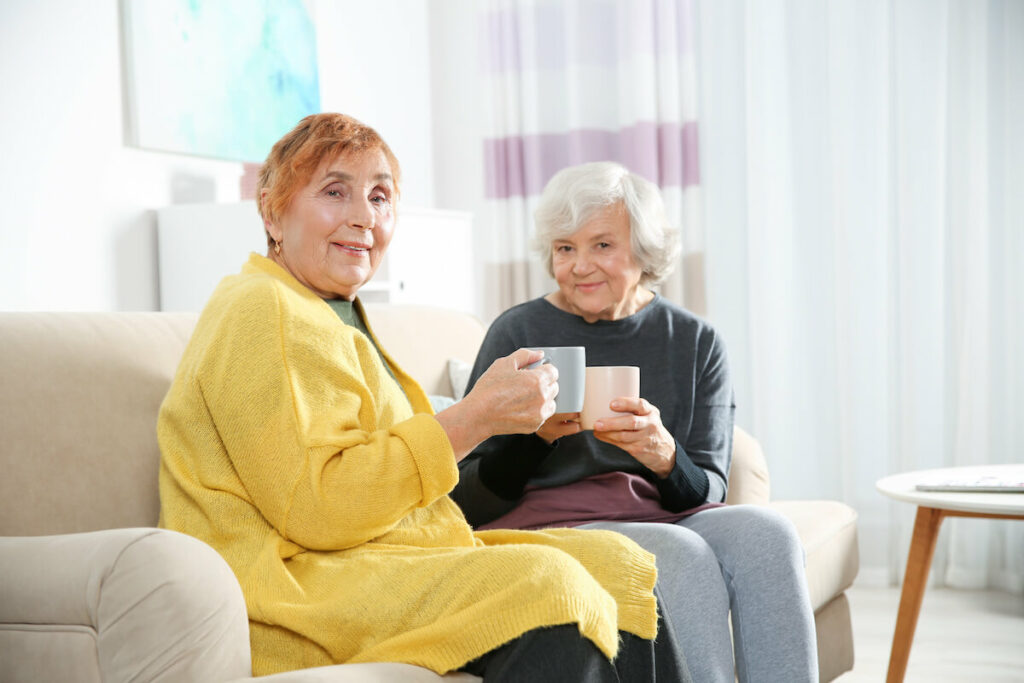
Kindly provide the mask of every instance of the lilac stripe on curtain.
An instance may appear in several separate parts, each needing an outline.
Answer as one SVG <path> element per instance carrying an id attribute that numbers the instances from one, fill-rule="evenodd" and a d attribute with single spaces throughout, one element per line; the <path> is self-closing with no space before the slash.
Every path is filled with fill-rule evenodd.
<path id="1" fill-rule="evenodd" d="M 505 198 L 540 194 L 545 185 L 556 172 L 567 166 L 594 161 L 616 161 L 662 187 L 674 186 L 684 188 L 699 184 L 697 122 L 691 121 L 683 123 L 662 123 L 642 122 L 618 131 L 578 130 L 560 134 L 537 134 L 485 140 L 486 193 L 488 198 Z"/>

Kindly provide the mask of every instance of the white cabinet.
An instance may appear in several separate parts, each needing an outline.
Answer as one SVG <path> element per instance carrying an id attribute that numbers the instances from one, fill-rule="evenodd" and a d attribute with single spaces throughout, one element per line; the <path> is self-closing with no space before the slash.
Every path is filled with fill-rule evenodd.
<path id="1" fill-rule="evenodd" d="M 267 253 L 266 237 L 253 200 L 234 203 L 201 203 L 170 206 L 157 211 L 157 237 L 161 310 L 200 310 L 222 277 L 238 272 L 250 252 Z M 427 304 L 471 312 L 475 312 L 475 289 L 473 281 L 472 216 L 467 212 L 399 206 L 399 216 L 394 237 L 383 262 L 373 280 L 361 289 L 359 295 L 364 301 Z"/>
<path id="2" fill-rule="evenodd" d="M 475 289 L 472 282 L 474 270 L 472 242 L 472 215 L 466 212 L 414 208 L 400 209 L 394 238 L 383 263 L 371 285 L 379 281 L 388 291 L 388 301 L 399 303 L 414 303 L 434 305 L 473 313 L 475 309 Z"/>
<path id="3" fill-rule="evenodd" d="M 238 272 L 252 250 L 265 255 L 267 247 L 265 233 L 253 200 L 234 203 L 202 203 L 173 205 L 157 211 L 157 242 L 160 309 L 166 311 L 200 311 L 212 291 L 224 276 Z"/>

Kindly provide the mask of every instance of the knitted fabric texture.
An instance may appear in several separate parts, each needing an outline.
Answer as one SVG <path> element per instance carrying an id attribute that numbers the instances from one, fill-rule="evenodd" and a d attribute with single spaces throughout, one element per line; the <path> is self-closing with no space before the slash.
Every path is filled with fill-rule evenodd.
<path id="1" fill-rule="evenodd" d="M 619 629 L 652 639 L 657 628 L 654 557 L 628 539 L 612 532 L 571 530 L 474 532 L 448 495 L 459 477 L 453 453 L 422 389 L 365 335 L 341 322 L 328 305 L 271 260 L 253 253 L 240 274 L 223 279 L 198 321 L 159 415 L 161 526 L 196 536 L 218 550 L 233 569 L 245 595 L 250 619 L 253 666 L 255 675 L 335 663 L 380 661 L 409 662 L 443 674 L 535 628 L 574 622 L 609 657 L 616 655 Z"/>

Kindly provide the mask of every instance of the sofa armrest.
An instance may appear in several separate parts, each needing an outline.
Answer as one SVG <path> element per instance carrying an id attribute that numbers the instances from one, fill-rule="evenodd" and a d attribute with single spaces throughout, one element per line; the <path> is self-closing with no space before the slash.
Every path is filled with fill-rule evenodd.
<path id="1" fill-rule="evenodd" d="M 0 680 L 40 680 L 167 681 L 190 680 L 222 681 L 252 675 L 247 614 L 240 586 L 225 561 L 211 548 L 197 539 L 175 532 L 151 528 L 109 530 L 67 535 L 0 538 L 0 649 L 11 655 L 0 657 Z"/>
<path id="2" fill-rule="evenodd" d="M 730 469 L 726 502 L 730 504 L 756 504 L 767 505 L 770 499 L 770 479 L 764 453 L 758 441 L 739 427 L 734 427 L 732 458 Z"/>

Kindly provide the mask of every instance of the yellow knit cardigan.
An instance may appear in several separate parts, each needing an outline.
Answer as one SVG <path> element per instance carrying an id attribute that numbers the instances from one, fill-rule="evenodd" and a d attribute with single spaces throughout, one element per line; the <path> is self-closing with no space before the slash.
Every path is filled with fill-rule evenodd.
<path id="1" fill-rule="evenodd" d="M 652 639 L 657 629 L 654 557 L 624 537 L 610 532 L 571 530 L 474 532 L 448 494 L 459 474 L 447 436 L 433 416 L 425 392 L 388 357 L 387 361 L 401 386 L 389 375 L 370 339 L 339 320 L 329 306 L 268 258 L 253 254 L 240 274 L 223 279 L 200 317 L 159 415 L 161 526 L 200 538 L 223 554 L 241 584 L 250 617 L 253 670 L 256 675 L 334 663 L 380 661 L 406 662 L 446 673 L 536 627 L 573 623 L 610 658 L 616 654 L 619 629 Z"/>

